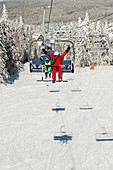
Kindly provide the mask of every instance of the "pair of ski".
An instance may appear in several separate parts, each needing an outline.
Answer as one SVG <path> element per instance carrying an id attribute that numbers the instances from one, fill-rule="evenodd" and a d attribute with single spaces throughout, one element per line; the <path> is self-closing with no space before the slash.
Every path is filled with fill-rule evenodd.
<path id="1" fill-rule="evenodd" d="M 52 82 L 52 80 L 50 79 L 44 79 L 43 66 L 42 64 L 42 79 L 38 79 L 37 82 Z M 66 80 L 58 81 L 58 80 L 55 82 L 69 82 Z"/>
<path id="2" fill-rule="evenodd" d="M 39 82 L 52 82 L 52 80 L 47 79 L 44 79 L 40 80 L 36 80 Z M 63 80 L 61 81 L 57 80 L 56 82 L 69 82 L 67 80 Z"/>

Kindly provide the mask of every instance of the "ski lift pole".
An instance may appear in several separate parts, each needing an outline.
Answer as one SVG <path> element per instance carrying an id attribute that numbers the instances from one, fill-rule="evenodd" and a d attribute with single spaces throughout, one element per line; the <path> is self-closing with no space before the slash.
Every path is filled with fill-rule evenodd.
<path id="1" fill-rule="evenodd" d="M 45 9 L 44 7 L 43 17 L 42 30 L 43 36 L 45 39 Z"/>
<path id="2" fill-rule="evenodd" d="M 53 0 L 51 0 L 50 12 L 49 15 L 48 27 L 48 31 L 49 33 L 49 28 L 51 15 L 52 10 Z"/>
<path id="3" fill-rule="evenodd" d="M 42 82 L 43 80 L 43 64 L 42 66 Z"/>

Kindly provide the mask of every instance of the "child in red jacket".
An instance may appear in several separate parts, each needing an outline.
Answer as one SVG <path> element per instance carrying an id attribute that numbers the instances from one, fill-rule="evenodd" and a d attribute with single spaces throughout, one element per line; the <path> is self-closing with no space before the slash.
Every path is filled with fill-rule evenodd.
<path id="1" fill-rule="evenodd" d="M 45 54 L 50 56 L 53 60 L 55 60 L 52 71 L 52 80 L 53 78 L 52 82 L 55 83 L 56 79 L 56 73 L 58 70 L 59 74 L 59 81 L 62 81 L 62 66 L 61 68 L 62 62 L 62 58 L 69 52 L 70 48 L 70 46 L 68 46 L 66 51 L 61 55 L 58 54 L 58 52 L 55 52 L 54 55 L 49 54 L 46 50 L 45 52 L 45 49 L 42 50 Z"/>

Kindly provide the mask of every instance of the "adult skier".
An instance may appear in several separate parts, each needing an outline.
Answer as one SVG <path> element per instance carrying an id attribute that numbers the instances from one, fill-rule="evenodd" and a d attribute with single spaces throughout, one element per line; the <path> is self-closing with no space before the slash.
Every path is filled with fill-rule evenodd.
<path id="1" fill-rule="evenodd" d="M 69 52 L 70 48 L 70 46 L 68 46 L 65 52 L 61 55 L 57 52 L 54 53 L 54 55 L 49 54 L 45 49 L 41 50 L 47 55 L 48 55 L 55 61 L 53 66 L 52 73 L 52 82 L 55 83 L 56 79 L 56 73 L 58 70 L 59 74 L 59 81 L 62 81 L 62 69 L 61 64 L 62 66 L 62 60 L 65 55 Z"/>
<path id="2" fill-rule="evenodd" d="M 45 74 L 45 78 L 47 78 L 48 77 L 48 73 L 49 74 L 49 78 L 51 78 L 52 69 L 51 66 L 52 68 L 52 63 L 54 63 L 54 59 L 53 61 L 50 60 L 48 56 L 46 56 L 45 61 L 40 57 L 40 59 L 42 63 L 44 66 Z"/>

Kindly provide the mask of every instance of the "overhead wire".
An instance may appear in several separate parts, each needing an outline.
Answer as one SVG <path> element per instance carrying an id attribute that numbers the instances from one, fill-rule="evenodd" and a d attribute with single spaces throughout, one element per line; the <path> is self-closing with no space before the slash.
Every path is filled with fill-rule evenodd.
<path id="1" fill-rule="evenodd" d="M 82 28 L 84 26 L 91 25 L 89 24 L 95 23 L 108 17 L 112 15 L 113 15 L 113 12 L 109 14 L 97 19 L 92 21 L 89 23 L 82 25 L 76 28 Z"/>
<path id="2" fill-rule="evenodd" d="M 78 28 L 82 28 L 84 26 L 91 25 L 89 24 L 95 23 L 108 17 L 112 15 L 113 15 L 113 12 L 109 14 L 104 16 L 92 21 L 91 22 L 77 27 Z M 49 30 L 49 28 L 51 16 L 53 4 L 53 0 L 51 0 L 51 3 L 49 15 L 48 28 L 48 32 Z"/>

